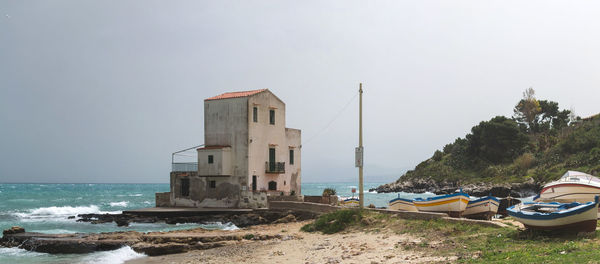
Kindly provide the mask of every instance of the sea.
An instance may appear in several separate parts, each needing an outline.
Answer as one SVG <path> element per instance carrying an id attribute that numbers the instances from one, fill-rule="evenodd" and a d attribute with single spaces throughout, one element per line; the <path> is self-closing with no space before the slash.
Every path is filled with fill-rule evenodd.
<path id="1" fill-rule="evenodd" d="M 128 227 L 119 227 L 114 223 L 94 224 L 79 222 L 67 217 L 88 213 L 120 213 L 125 210 L 154 207 L 155 192 L 169 192 L 169 184 L 0 184 L 0 229 L 4 230 L 14 226 L 22 226 L 29 232 L 52 233 L 94 233 L 120 231 L 138 231 L 142 232 L 178 230 L 196 228 L 231 230 L 238 228 L 231 223 L 182 224 L 170 225 L 163 223 L 133 223 Z M 16 248 L 0 248 L 0 263 L 11 263 L 18 264 L 41 263 L 51 264 L 66 263 L 98 263 L 119 264 L 131 259 L 145 257 L 127 246 L 113 251 L 98 252 L 90 254 L 49 254 L 32 252 Z M 435 195 L 431 193 L 418 194 L 406 193 L 387 193 L 367 192 L 371 188 L 375 188 L 382 183 L 364 183 L 365 197 L 365 205 L 373 204 L 378 207 L 387 206 L 388 201 L 399 196 L 405 198 L 428 197 Z M 358 196 L 358 193 L 353 194 L 351 189 L 357 189 L 358 183 L 339 183 L 303 183 L 301 187 L 303 195 L 321 195 L 324 188 L 332 188 L 336 190 L 338 195 L 342 197 Z"/>

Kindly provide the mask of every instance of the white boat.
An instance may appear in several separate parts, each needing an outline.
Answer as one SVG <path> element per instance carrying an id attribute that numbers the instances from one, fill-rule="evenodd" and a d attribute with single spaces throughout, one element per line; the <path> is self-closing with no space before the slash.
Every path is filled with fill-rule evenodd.
<path id="1" fill-rule="evenodd" d="M 474 200 L 469 201 L 465 210 L 461 215 L 468 218 L 483 219 L 490 220 L 493 216 L 497 214 L 498 209 L 500 201 L 495 197 L 491 196 L 487 196 L 482 198 Z"/>
<path id="2" fill-rule="evenodd" d="M 525 227 L 532 229 L 551 230 L 562 230 L 582 232 L 595 232 L 597 224 L 598 200 L 598 195 L 593 202 L 581 203 L 576 202 L 570 203 L 560 203 L 556 202 L 546 203 L 526 203 L 513 206 L 507 209 L 509 215 L 525 225 Z"/>
<path id="3" fill-rule="evenodd" d="M 579 202 L 581 203 L 594 201 L 594 197 L 600 195 L 600 179 L 589 174 L 575 171 L 568 171 L 558 180 L 545 184 L 539 195 L 534 198 L 534 201 L 545 202 L 559 202 L 564 203 Z"/>
<path id="4" fill-rule="evenodd" d="M 407 211 L 418 211 L 414 204 L 412 199 L 407 199 L 398 197 L 389 201 L 389 203 L 388 207 L 390 210 Z"/>
<path id="5" fill-rule="evenodd" d="M 359 198 L 355 197 L 348 197 L 346 198 L 342 198 L 340 202 L 340 205 L 343 207 L 358 207 L 359 205 Z"/>
<path id="6" fill-rule="evenodd" d="M 453 217 L 460 217 L 464 210 L 465 210 L 470 198 L 468 194 L 461 191 L 451 194 L 427 198 L 425 199 L 417 198 L 413 200 L 413 202 L 418 211 L 427 212 L 433 212 L 446 213 Z"/>

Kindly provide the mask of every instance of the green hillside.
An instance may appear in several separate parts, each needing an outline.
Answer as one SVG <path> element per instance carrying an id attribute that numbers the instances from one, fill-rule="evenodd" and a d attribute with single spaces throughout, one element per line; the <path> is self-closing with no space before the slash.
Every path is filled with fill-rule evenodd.
<path id="1" fill-rule="evenodd" d="M 479 183 L 519 183 L 531 181 L 541 184 L 557 179 L 568 170 L 575 170 L 597 175 L 600 171 L 600 114 L 583 120 L 567 110 L 559 110 L 558 103 L 544 100 L 537 100 L 531 88 L 524 93 L 524 97 L 515 107 L 513 117 L 496 116 L 488 121 L 483 121 L 472 128 L 470 133 L 463 138 L 458 138 L 453 142 L 434 152 L 431 158 L 422 162 L 413 170 L 408 172 L 396 182 L 404 182 L 417 179 L 432 179 L 438 182 L 455 182 L 460 184 Z"/>

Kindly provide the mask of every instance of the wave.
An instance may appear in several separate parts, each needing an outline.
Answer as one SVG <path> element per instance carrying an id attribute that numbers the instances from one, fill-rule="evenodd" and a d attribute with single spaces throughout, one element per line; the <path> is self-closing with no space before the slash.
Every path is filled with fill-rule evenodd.
<path id="1" fill-rule="evenodd" d="M 130 202 L 124 201 L 120 201 L 122 202 L 111 202 L 108 204 L 112 207 L 127 207 L 129 203 Z"/>
<path id="2" fill-rule="evenodd" d="M 207 223 L 200 225 L 201 228 L 211 230 L 238 230 L 239 228 L 234 224 L 230 222 L 224 223 L 224 224 L 220 222 L 211 222 Z"/>
<path id="3" fill-rule="evenodd" d="M 103 263 L 120 264 L 126 262 L 126 261 L 138 258 L 145 257 L 146 255 L 138 253 L 128 246 L 116 250 L 100 252 L 97 252 L 90 254 L 82 259 L 82 263 L 89 264 L 105 264 Z"/>
<path id="4" fill-rule="evenodd" d="M 27 219 L 50 218 L 63 218 L 63 219 L 67 216 L 74 216 L 80 214 L 93 214 L 91 213 L 99 214 L 110 213 L 112 214 L 117 213 L 121 213 L 121 211 L 112 211 L 114 212 L 106 211 L 100 211 L 99 207 L 95 205 L 88 206 L 79 206 L 75 207 L 69 206 L 65 206 L 59 207 L 55 206 L 47 207 L 43 207 L 35 209 L 32 209 L 27 212 L 18 212 L 13 214 L 22 219 Z"/>
<path id="5" fill-rule="evenodd" d="M 47 253 L 42 253 L 30 251 L 23 249 L 15 247 L 10 248 L 6 248 L 0 247 L 0 256 L 3 257 L 33 257 L 37 256 L 48 255 Z"/>
<path id="6" fill-rule="evenodd" d="M 132 195 L 127 195 L 133 197 L 139 197 L 144 195 L 142 194 L 130 194 Z"/>

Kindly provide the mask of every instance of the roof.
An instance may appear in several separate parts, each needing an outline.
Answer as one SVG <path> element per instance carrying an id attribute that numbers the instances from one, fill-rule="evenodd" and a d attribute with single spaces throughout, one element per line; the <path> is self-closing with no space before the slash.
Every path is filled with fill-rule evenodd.
<path id="1" fill-rule="evenodd" d="M 211 149 L 217 149 L 230 148 L 231 146 L 218 145 L 215 145 L 211 146 L 207 146 L 200 148 L 196 149 L 198 150 Z"/>
<path id="2" fill-rule="evenodd" d="M 261 89 L 257 90 L 245 91 L 233 92 L 223 93 L 223 94 L 212 97 L 205 99 L 205 101 L 215 100 L 224 99 L 235 98 L 246 97 L 254 95 L 262 92 L 268 90 L 266 89 Z"/>

